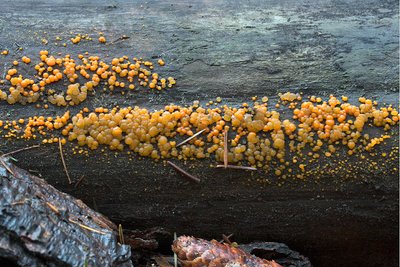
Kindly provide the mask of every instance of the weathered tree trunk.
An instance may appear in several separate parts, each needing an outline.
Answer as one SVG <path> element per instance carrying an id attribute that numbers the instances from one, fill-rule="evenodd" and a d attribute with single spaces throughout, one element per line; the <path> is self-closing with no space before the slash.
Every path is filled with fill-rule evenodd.
<path id="1" fill-rule="evenodd" d="M 92 210 L 79 200 L 59 191 L 42 180 L 13 165 L 5 158 L 1 157 L 0 174 L 1 183 L 0 190 L 0 257 L 9 259 L 22 266 L 123 266 L 127 267 L 133 266 L 130 257 L 130 246 L 117 244 L 116 226 L 102 215 Z"/>
<path id="2" fill-rule="evenodd" d="M 76 54 L 87 51 L 106 57 L 127 55 L 149 58 L 162 56 L 168 63 L 162 71 L 177 78 L 178 84 L 174 89 L 153 94 L 143 90 L 128 97 L 101 95 L 84 103 L 90 108 L 100 106 L 108 107 L 134 105 L 156 110 L 172 102 L 183 105 L 196 100 L 213 100 L 220 95 L 227 104 L 237 106 L 255 96 L 268 96 L 273 103 L 278 93 L 293 90 L 322 97 L 347 95 L 354 100 L 363 95 L 398 107 L 398 1 L 392 1 L 249 1 L 203 2 L 165 1 L 132 2 L 123 0 L 113 2 L 105 1 L 68 2 L 58 1 L 34 3 L 25 2 L 3 4 L 0 16 L 0 47 L 11 51 L 10 57 L 0 57 L 0 64 L 5 67 L 10 66 L 13 56 L 36 55 L 43 45 L 40 40 L 45 36 L 49 41 L 60 35 L 66 40 L 71 36 L 68 32 L 87 33 L 102 31 L 112 40 L 127 34 L 131 38 L 104 46 L 85 41 L 77 46 L 70 44 L 65 48 L 50 42 L 46 47 L 49 51 Z M 178 163 L 202 179 L 200 184 L 188 183 L 164 163 L 129 156 L 125 153 L 100 153 L 98 149 L 87 156 L 71 154 L 71 144 L 64 147 L 68 169 L 75 183 L 83 174 L 85 178 L 77 189 L 67 183 L 56 144 L 16 154 L 18 165 L 40 175 L 57 188 L 83 200 L 114 220 L 122 223 L 125 228 L 147 228 L 153 226 L 163 226 L 173 231 L 211 239 L 233 231 L 238 241 L 266 240 L 283 242 L 307 256 L 317 266 L 375 266 L 382 263 L 386 266 L 396 266 L 398 262 L 398 174 L 389 171 L 398 165 L 398 158 L 378 173 L 359 166 L 351 171 L 351 178 L 346 178 L 339 173 L 326 175 L 305 181 L 290 181 L 279 187 L 270 173 L 214 169 L 209 160 Z M 58 107 L 51 107 L 45 111 L 30 106 L 8 105 L 0 102 L 0 119 L 31 116 L 44 112 L 49 115 L 64 113 Z M 379 153 L 398 146 L 398 128 L 391 139 L 379 148 Z M 26 144 L 2 140 L 0 150 L 11 151 Z M 323 157 L 319 163 L 327 168 L 337 163 Z M 271 180 L 274 185 L 259 185 L 257 178 Z M 348 168 L 354 163 L 351 158 L 343 157 L 349 159 Z"/>

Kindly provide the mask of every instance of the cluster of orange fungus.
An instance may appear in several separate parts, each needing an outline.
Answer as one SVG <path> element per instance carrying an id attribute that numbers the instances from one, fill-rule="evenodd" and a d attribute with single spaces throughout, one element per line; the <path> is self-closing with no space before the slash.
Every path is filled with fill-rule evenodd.
<path id="1" fill-rule="evenodd" d="M 26 77 L 17 69 L 18 61 L 7 72 L 5 76 L 5 81 L 1 81 L 0 100 L 6 101 L 10 104 L 19 103 L 23 105 L 39 101 L 45 103 L 49 103 L 60 106 L 72 105 L 76 105 L 84 102 L 89 95 L 93 94 L 95 88 L 102 86 L 105 90 L 114 91 L 118 89 L 122 93 L 126 90 L 132 90 L 140 86 L 147 87 L 151 89 L 160 90 L 173 87 L 177 82 L 173 77 L 161 78 L 158 73 L 153 72 L 154 67 L 152 62 L 136 58 L 131 59 L 126 56 L 115 58 L 109 63 L 102 60 L 97 56 L 91 56 L 87 53 L 78 55 L 78 59 L 73 59 L 69 54 L 62 57 L 50 55 L 46 49 L 40 52 L 40 61 L 35 64 L 31 64 L 31 59 L 26 56 L 22 57 L 22 62 L 33 68 L 36 73 L 33 77 Z M 157 62 L 161 67 L 165 64 L 161 59 Z M 63 89 L 54 89 L 61 87 Z"/>
<path id="2" fill-rule="evenodd" d="M 84 107 L 77 115 L 68 111 L 58 116 L 36 116 L 11 120 L 0 120 L 0 133 L 3 138 L 38 140 L 45 144 L 70 142 L 93 150 L 103 147 L 119 151 L 128 151 L 142 157 L 148 157 L 158 160 L 173 158 L 183 160 L 208 158 L 216 164 L 224 162 L 226 157 L 230 165 L 244 165 L 266 170 L 282 178 L 293 177 L 301 179 L 312 175 L 321 158 L 328 158 L 330 162 L 335 162 L 336 158 L 343 159 L 343 155 L 358 156 L 365 161 L 378 154 L 381 158 L 398 160 L 398 147 L 391 147 L 392 151 L 379 151 L 378 147 L 394 136 L 398 137 L 399 113 L 394 106 L 379 107 L 376 101 L 361 96 L 356 104 L 351 104 L 347 96 L 336 97 L 331 95 L 327 100 L 312 95 L 306 99 L 299 93 L 286 92 L 278 95 L 278 102 L 270 106 L 268 97 L 252 96 L 253 105 L 244 103 L 239 107 L 223 105 L 221 96 L 202 105 L 196 100 L 191 106 L 168 105 L 164 109 L 152 111 L 139 107 L 106 108 L 100 107 L 90 110 Z M 99 57 L 83 53 L 74 58 L 70 55 L 51 55 L 48 51 L 42 50 L 36 62 L 26 55 L 10 63 L 10 67 L 4 74 L 5 80 L 0 80 L 0 100 L 12 104 L 18 103 L 24 105 L 32 103 L 47 108 L 49 104 L 59 106 L 77 106 L 94 96 L 95 90 L 124 93 L 140 87 L 146 87 L 152 90 L 161 90 L 172 87 L 177 83 L 173 77 L 162 77 L 152 70 L 167 63 L 159 58 L 156 64 L 139 58 L 119 57 L 107 62 Z M 70 39 L 76 45 L 83 40 L 91 40 L 90 36 L 79 34 Z M 376 160 L 363 164 L 362 168 L 378 169 Z M 341 173 L 347 166 L 346 159 L 340 163 L 338 168 L 330 171 Z M 106 43 L 105 37 L 99 32 L 98 42 Z M 228 149 L 223 139 L 226 133 L 228 138 Z M 321 166 L 320 175 L 330 166 Z M 5 50 L 0 54 L 7 55 L 9 51 Z M 25 76 L 24 71 L 34 74 Z M 187 142 L 181 142 L 191 137 Z"/>
<path id="3" fill-rule="evenodd" d="M 332 157 L 336 154 L 344 152 L 349 155 L 358 154 L 364 157 L 364 153 L 372 153 L 375 147 L 391 137 L 389 132 L 398 125 L 399 115 L 394 106 L 378 107 L 376 102 L 366 99 L 360 99 L 360 104 L 356 105 L 341 101 L 332 95 L 326 102 L 311 96 L 307 101 L 300 101 L 300 96 L 286 95 L 282 101 L 287 101 L 288 109 L 278 111 L 270 109 L 267 98 L 262 98 L 262 102 L 255 102 L 252 106 L 245 104 L 240 107 L 233 107 L 218 104 L 214 107 L 202 107 L 197 100 L 192 106 L 186 107 L 171 104 L 160 110 L 152 111 L 138 107 L 130 107 L 109 109 L 101 107 L 91 111 L 87 108 L 70 118 L 69 111 L 60 117 L 54 118 L 35 117 L 17 122 L 1 122 L 6 137 L 18 136 L 18 132 L 23 133 L 19 138 L 37 138 L 41 135 L 46 137 L 58 138 L 62 136 L 70 142 L 75 142 L 80 146 L 95 149 L 105 145 L 112 150 L 131 151 L 142 157 L 150 157 L 157 160 L 162 159 L 175 158 L 184 160 L 209 158 L 217 163 L 224 161 L 224 132 L 228 131 L 228 164 L 241 164 L 267 170 L 272 170 L 275 175 L 283 177 L 295 171 L 293 164 L 298 164 L 297 177 L 300 178 L 307 169 L 307 164 L 324 157 Z M 87 90 L 73 83 L 68 89 L 69 100 L 76 104 L 81 101 L 79 96 Z M 375 131 L 364 132 L 366 128 L 377 128 L 386 133 L 375 137 L 369 135 Z M 183 145 L 176 146 L 183 140 L 192 136 L 202 130 L 203 132 Z M 16 125 L 19 131 L 14 130 Z"/>

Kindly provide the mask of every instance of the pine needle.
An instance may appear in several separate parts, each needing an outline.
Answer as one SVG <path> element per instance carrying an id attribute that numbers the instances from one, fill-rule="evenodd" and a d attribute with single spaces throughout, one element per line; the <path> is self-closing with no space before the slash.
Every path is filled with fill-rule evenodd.
<path id="1" fill-rule="evenodd" d="M 174 251 L 174 267 L 177 267 L 177 255 Z M 175 231 L 174 234 L 174 242 L 177 238 L 177 235 Z"/>
<path id="2" fill-rule="evenodd" d="M 5 157 L 12 154 L 27 150 L 35 148 L 40 147 L 40 145 L 34 145 L 32 146 L 23 148 L 9 152 L 2 155 L 2 157 Z"/>
<path id="3" fill-rule="evenodd" d="M 227 168 L 236 169 L 249 170 L 256 171 L 257 169 L 257 168 L 245 166 L 228 165 L 227 166 L 223 165 L 222 165 L 218 165 L 215 167 L 220 168 Z"/>
<path id="4" fill-rule="evenodd" d="M 227 129 L 225 129 L 224 134 L 224 167 L 227 168 L 228 164 L 228 133 Z"/>
<path id="5" fill-rule="evenodd" d="M 124 241 L 123 231 L 122 226 L 120 223 L 118 227 L 119 238 L 120 244 L 125 244 Z"/>
<path id="6" fill-rule="evenodd" d="M 24 198 L 23 200 L 19 201 L 12 202 L 11 205 L 18 205 L 25 204 L 28 199 Z"/>
<path id="7" fill-rule="evenodd" d="M 187 172 L 181 168 L 179 167 L 175 164 L 169 161 L 166 162 L 171 166 L 177 171 L 182 174 L 186 177 L 190 179 L 192 181 L 198 183 L 200 182 L 200 179 Z"/>
<path id="8" fill-rule="evenodd" d="M 177 145 L 175 146 L 178 147 L 188 142 L 205 131 L 207 128 L 204 129 L 196 133 L 190 137 L 186 139 Z"/>
<path id="9" fill-rule="evenodd" d="M 0 163 L 5 167 L 7 171 L 11 173 L 13 175 L 14 175 L 13 171 L 12 171 L 3 159 L 3 157 L 0 157 Z"/>
<path id="10" fill-rule="evenodd" d="M 227 236 L 224 234 L 222 234 L 223 241 L 228 244 L 230 245 L 233 243 L 230 241 L 230 237 L 234 236 L 232 235 L 234 234 L 231 234 Z"/>
<path id="11" fill-rule="evenodd" d="M 64 170 L 68 179 L 69 184 L 72 184 L 72 182 L 67 169 L 63 154 L 61 139 L 59 139 L 59 147 L 61 159 L 63 164 Z"/>
<path id="12" fill-rule="evenodd" d="M 81 183 L 83 180 L 85 176 L 83 175 L 82 175 L 79 180 L 78 180 L 74 186 L 74 188 L 78 188 L 78 187 Z"/>
<path id="13" fill-rule="evenodd" d="M 60 213 L 57 207 L 52 204 L 48 202 L 46 202 L 46 205 L 53 211 L 58 215 L 60 214 Z"/>
<path id="14" fill-rule="evenodd" d="M 70 222 L 76 224 L 81 227 L 85 229 L 96 233 L 103 234 L 103 235 L 107 233 L 90 227 L 80 223 L 71 219 L 69 219 Z"/>

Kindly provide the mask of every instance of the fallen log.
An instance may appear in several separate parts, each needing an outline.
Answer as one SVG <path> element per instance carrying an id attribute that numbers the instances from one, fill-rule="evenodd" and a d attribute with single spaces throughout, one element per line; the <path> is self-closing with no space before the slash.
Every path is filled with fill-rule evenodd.
<path id="1" fill-rule="evenodd" d="M 130 246 L 117 243 L 116 225 L 102 215 L 92 210 L 81 201 L 59 191 L 38 177 L 34 176 L 10 163 L 8 158 L 1 157 L 0 169 L 0 257 L 5 258 L 22 266 L 132 266 L 130 258 Z"/>
<path id="2" fill-rule="evenodd" d="M 151 262 L 150 258 L 159 258 L 159 241 L 164 242 L 172 236 L 167 231 L 157 228 L 149 229 L 145 231 L 131 230 L 120 231 L 119 235 L 120 242 L 126 239 L 128 246 L 117 242 L 117 226 L 102 215 L 92 210 L 81 201 L 59 191 L 41 179 L 17 167 L 11 163 L 9 158 L 2 156 L 0 160 L 0 262 L 8 265 L 14 263 L 22 266 L 132 266 L 130 247 L 142 252 L 134 252 L 132 259 L 138 262 Z M 174 242 L 173 249 L 181 256 L 186 253 L 202 254 L 206 250 L 215 248 L 218 252 L 219 257 L 233 257 L 217 259 L 224 267 L 226 263 L 236 266 L 243 255 L 247 255 L 249 261 L 256 263 L 260 266 L 282 266 L 272 261 L 267 260 L 275 259 L 284 266 L 311 266 L 307 259 L 296 252 L 289 249 L 286 245 L 278 243 L 254 243 L 240 246 L 243 251 L 234 248 L 227 244 L 221 244 L 216 241 L 209 242 L 200 239 L 180 237 L 178 243 Z M 202 248 L 194 246 L 196 242 L 207 246 Z M 255 253 L 259 254 L 259 258 L 250 255 Z"/>
<path id="3" fill-rule="evenodd" d="M 363 96 L 398 107 L 398 42 L 397 19 L 398 1 L 320 1 L 314 4 L 303 1 L 229 1 L 222 3 L 218 1 L 149 1 L 145 3 L 122 0 L 110 6 L 109 1 L 68 2 L 56 0 L 33 5 L 29 1 L 12 2 L 2 7 L 3 18 L 0 22 L 1 48 L 9 51 L 8 56 L 0 57 L 3 79 L 12 62 L 25 55 L 37 58 L 40 50 L 47 49 L 53 54 L 67 52 L 74 56 L 87 51 L 102 58 L 126 55 L 148 59 L 162 57 L 166 60 L 165 73 L 177 78 L 177 86 L 171 90 L 156 92 L 140 89 L 124 96 L 104 94 L 98 90 L 96 97 L 82 104 L 90 108 L 135 105 L 153 110 L 162 108 L 171 102 L 181 105 L 190 105 L 196 100 L 202 100 L 203 104 L 222 96 L 224 103 L 238 107 L 244 102 L 249 102 L 252 96 L 268 96 L 275 106 L 277 92 L 296 91 L 326 99 L 330 94 L 347 96 L 354 101 Z M 324 174 L 314 176 L 308 181 L 277 181 L 272 172 L 249 172 L 214 168 L 216 161 L 176 162 L 186 170 L 202 179 L 200 184 L 185 183 L 182 176 L 161 162 L 138 159 L 124 153 L 103 153 L 100 148 L 86 156 L 80 154 L 74 143 L 64 147 L 65 161 L 73 182 L 79 185 L 75 188 L 69 184 L 58 154 L 58 146 L 47 145 L 18 155 L 19 165 L 40 175 L 57 188 L 79 198 L 126 227 L 132 226 L 142 228 L 162 225 L 176 232 L 212 238 L 223 232 L 234 232 L 240 243 L 255 240 L 280 240 L 309 256 L 317 266 L 351 265 L 355 266 L 398 265 L 398 152 L 392 165 L 382 155 L 398 145 L 398 129 L 385 144 L 380 144 L 374 156 L 352 160 L 345 152 L 335 159 L 322 157 L 319 163 Z M 11 120 L 38 115 L 51 116 L 63 114 L 65 110 L 51 104 L 47 110 L 38 109 L 33 105 L 9 105 L 4 102 L 0 103 L 0 120 Z M 97 37 L 93 30 L 104 32 L 111 45 L 82 41 L 79 45 L 68 42 L 74 33 L 90 33 Z M 4 138 L 1 142 L 0 150 L 6 152 L 37 143 L 21 143 Z M 19 67 L 33 77 L 37 73 L 20 62 Z M 80 106 L 70 107 L 72 114 L 79 112 Z M 371 137 L 379 137 L 382 133 L 368 131 Z M 47 38 L 49 42 L 44 49 L 41 38 Z M 58 37 L 63 40 L 56 44 L 52 41 Z M 67 42 L 67 48 L 60 46 L 61 42 Z M 41 27 L 32 29 L 31 22 Z M 305 167 L 314 170 L 315 164 Z M 339 171 L 330 173 L 336 166 Z M 87 14 L 96 14 L 89 19 Z M 132 37 L 124 40 L 123 35 Z"/>

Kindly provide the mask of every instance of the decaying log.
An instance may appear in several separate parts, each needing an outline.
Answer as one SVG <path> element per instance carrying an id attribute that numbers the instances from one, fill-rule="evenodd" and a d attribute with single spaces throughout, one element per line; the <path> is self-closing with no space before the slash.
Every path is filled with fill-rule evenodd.
<path id="1" fill-rule="evenodd" d="M 81 201 L 61 192 L 49 185 L 43 180 L 17 167 L 2 157 L 0 167 L 0 257 L 6 258 L 22 266 L 132 266 L 130 258 L 130 246 L 117 243 L 116 226 L 104 216 L 92 210 Z"/>
<path id="2" fill-rule="evenodd" d="M 327 99 L 330 94 L 348 96 L 352 102 L 362 96 L 398 107 L 399 71 L 398 0 L 354 0 L 284 1 L 280 0 L 250 1 L 189 1 L 167 0 L 134 1 L 126 0 L 44 1 L 11 1 L 1 7 L 0 24 L 0 49 L 8 49 L 9 55 L 0 57 L 1 74 L 5 75 L 14 60 L 19 60 L 24 55 L 32 57 L 31 65 L 19 64 L 22 73 L 34 78 L 33 62 L 38 59 L 39 51 L 47 49 L 52 55 L 69 53 L 74 57 L 85 52 L 109 59 L 126 55 L 152 59 L 163 58 L 166 63 L 159 75 L 177 78 L 177 86 L 170 90 L 153 92 L 143 88 L 126 95 L 102 93 L 100 89 L 81 106 L 68 107 L 74 115 L 85 105 L 89 108 L 139 105 L 156 111 L 171 103 L 188 106 L 198 99 L 203 104 L 222 96 L 222 104 L 239 107 L 243 102 L 250 103 L 251 96 L 268 96 L 272 105 L 276 103 L 278 92 L 294 91 Z M 84 176 L 76 189 L 69 184 L 59 156 L 58 144 L 49 144 L 16 155 L 18 166 L 41 175 L 49 184 L 82 200 L 126 228 L 146 228 L 160 225 L 173 232 L 212 238 L 224 232 L 234 232 L 238 241 L 267 240 L 283 242 L 308 256 L 316 266 L 398 266 L 399 197 L 398 173 L 388 172 L 398 167 L 398 161 L 377 170 L 370 171 L 365 160 L 346 179 L 343 175 L 354 162 L 346 155 L 337 159 L 350 161 L 339 167 L 344 171 L 330 174 L 333 159 L 321 157 L 318 162 L 326 174 L 304 181 L 287 181 L 279 187 L 272 172 L 213 168 L 218 162 L 205 160 L 174 163 L 201 179 L 201 184 L 188 182 L 165 163 L 138 158 L 122 153 L 91 151 L 87 157 L 72 150 L 77 143 L 67 143 L 62 149 L 72 182 L 76 183 Z M 11 120 L 38 115 L 49 116 L 62 115 L 65 109 L 52 105 L 46 110 L 38 109 L 33 105 L 10 105 L 0 101 L 0 120 Z M 79 33 L 88 34 L 96 40 L 98 31 L 103 31 L 109 43 L 105 45 L 95 41 L 73 45 L 69 39 Z M 28 143 L 1 139 L 0 150 L 6 152 L 42 142 L 34 139 Z M 380 146 L 372 159 L 386 161 L 380 155 L 398 145 L 398 126 L 392 138 Z M 370 131 L 371 137 L 380 136 L 381 132 Z M 41 38 L 45 38 L 50 42 L 44 47 Z M 272 185 L 257 182 L 271 181 Z"/>

